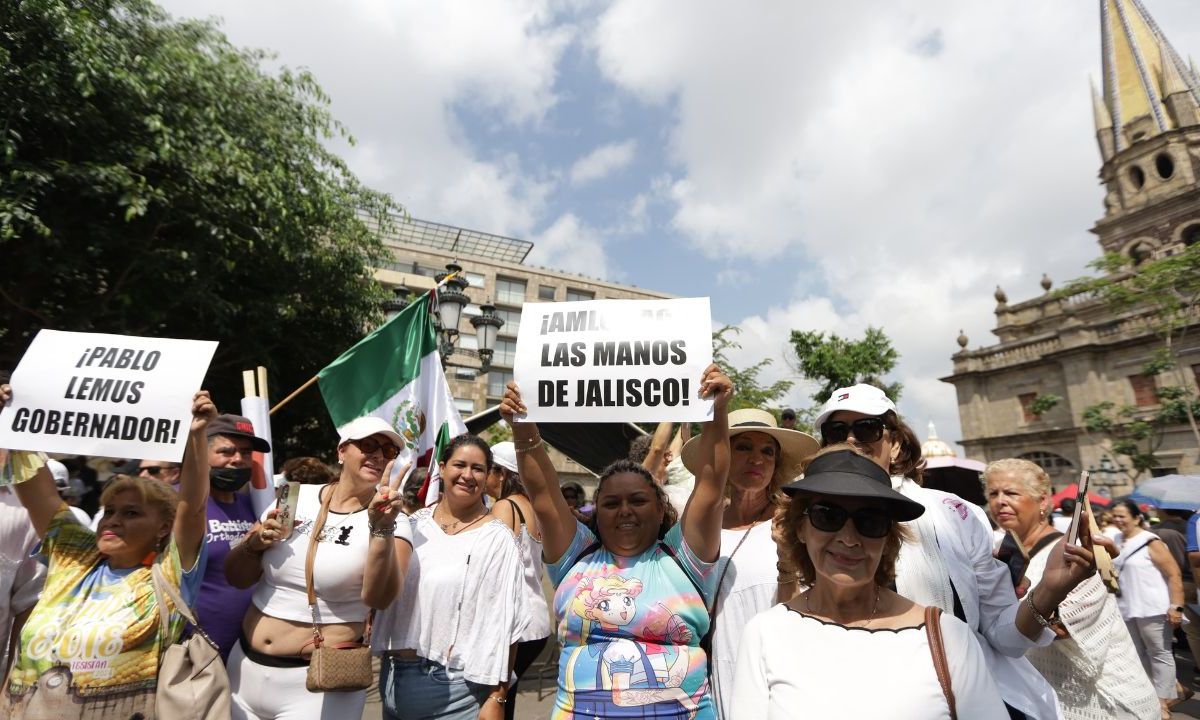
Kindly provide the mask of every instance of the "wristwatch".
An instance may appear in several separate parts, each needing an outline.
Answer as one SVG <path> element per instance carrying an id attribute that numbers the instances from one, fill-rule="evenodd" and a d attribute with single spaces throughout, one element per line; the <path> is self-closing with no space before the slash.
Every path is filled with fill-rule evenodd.
<path id="1" fill-rule="evenodd" d="M 1174 605 L 1169 608 L 1169 610 L 1172 610 L 1181 613 L 1183 612 L 1184 606 L 1182 605 Z"/>

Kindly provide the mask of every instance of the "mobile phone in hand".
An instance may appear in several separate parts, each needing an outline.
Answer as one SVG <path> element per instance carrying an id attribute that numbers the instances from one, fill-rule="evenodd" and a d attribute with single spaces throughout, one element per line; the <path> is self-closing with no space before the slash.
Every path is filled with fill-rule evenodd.
<path id="1" fill-rule="evenodd" d="M 277 510 L 276 520 L 281 524 L 281 540 L 289 537 L 293 528 L 301 483 L 292 481 L 280 482 L 276 487 L 277 502 L 276 506 Z"/>
<path id="2" fill-rule="evenodd" d="M 1078 486 L 1078 493 L 1072 519 L 1066 534 L 1066 542 L 1069 544 L 1078 544 L 1082 512 L 1088 500 L 1088 488 L 1090 481 L 1090 474 L 1086 471 L 1082 471 Z"/>

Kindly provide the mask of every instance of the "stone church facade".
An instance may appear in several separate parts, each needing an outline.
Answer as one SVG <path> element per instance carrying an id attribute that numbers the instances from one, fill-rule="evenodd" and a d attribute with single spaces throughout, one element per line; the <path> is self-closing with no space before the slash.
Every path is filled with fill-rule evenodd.
<path id="1" fill-rule="evenodd" d="M 1047 468 L 1057 489 L 1077 480 L 1080 470 L 1100 470 L 1092 475 L 1115 496 L 1132 490 L 1133 473 L 1123 471 L 1128 459 L 1110 452 L 1103 439 L 1086 433 L 1081 416 L 1087 407 L 1106 400 L 1137 407 L 1139 414 L 1150 415 L 1158 408 L 1155 387 L 1165 379 L 1142 375 L 1142 368 L 1161 344 L 1145 309 L 1116 314 L 1086 293 L 1065 297 L 1051 291 L 1051 282 L 1043 277 L 1044 296 L 1011 304 L 1000 287 L 996 291 L 996 345 L 967 350 L 968 338 L 960 336 L 952 375 L 942 379 L 956 388 L 966 456 L 988 461 L 1005 457 L 1026 457 Z M 1139 0 L 1100 0 L 1103 90 L 1092 87 L 1096 135 L 1103 163 L 1099 175 L 1105 190 L 1104 215 L 1092 228 L 1103 251 L 1128 255 L 1133 273 L 1144 260 L 1173 254 L 1200 241 L 1200 73 L 1177 53 Z M 1189 425 L 1168 428 L 1157 454 L 1160 466 L 1152 474 L 1200 474 L 1200 450 Z M 1200 310 L 1181 350 L 1184 383 L 1195 393 L 1200 382 Z M 1063 399 L 1050 410 L 1037 415 L 1037 396 L 1056 395 Z"/>

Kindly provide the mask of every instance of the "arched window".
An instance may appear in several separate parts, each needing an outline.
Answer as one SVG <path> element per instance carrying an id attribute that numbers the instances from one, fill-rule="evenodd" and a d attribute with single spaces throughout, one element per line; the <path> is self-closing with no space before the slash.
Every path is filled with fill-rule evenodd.
<path id="1" fill-rule="evenodd" d="M 1200 223 L 1197 223 L 1185 228 L 1181 235 L 1181 240 L 1185 247 L 1193 245 L 1200 241 Z"/>

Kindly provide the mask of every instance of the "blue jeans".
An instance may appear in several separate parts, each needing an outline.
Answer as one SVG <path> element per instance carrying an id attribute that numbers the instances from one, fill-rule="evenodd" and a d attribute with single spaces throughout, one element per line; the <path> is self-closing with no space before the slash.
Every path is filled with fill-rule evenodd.
<path id="1" fill-rule="evenodd" d="M 383 720 L 476 720 L 480 709 L 492 690 L 491 686 L 478 684 L 465 680 L 460 673 L 446 668 L 439 663 L 421 658 L 413 660 L 390 657 L 382 657 L 379 686 L 383 711 Z"/>

